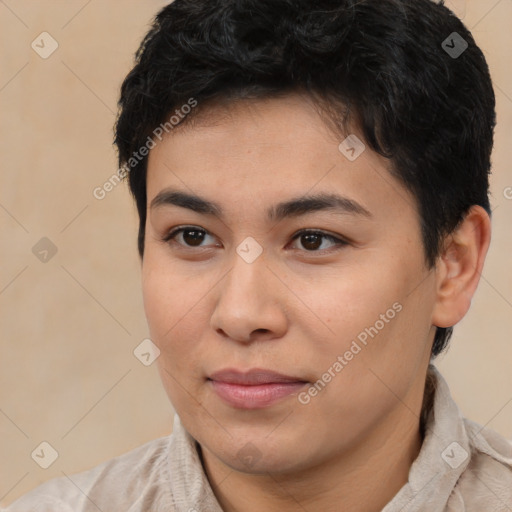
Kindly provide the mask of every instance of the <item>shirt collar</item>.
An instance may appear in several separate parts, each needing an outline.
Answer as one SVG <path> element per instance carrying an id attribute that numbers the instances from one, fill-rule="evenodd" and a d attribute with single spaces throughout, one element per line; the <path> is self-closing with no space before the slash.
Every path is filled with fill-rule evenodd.
<path id="1" fill-rule="evenodd" d="M 469 440 L 461 412 L 451 396 L 447 383 L 434 365 L 429 365 L 429 372 L 433 386 L 433 406 L 426 412 L 425 435 L 420 452 L 410 468 L 408 482 L 381 512 L 398 512 L 404 510 L 408 512 L 417 512 L 424 511 L 433 512 L 444 511 L 450 496 L 457 482 L 469 463 L 471 450 Z"/>

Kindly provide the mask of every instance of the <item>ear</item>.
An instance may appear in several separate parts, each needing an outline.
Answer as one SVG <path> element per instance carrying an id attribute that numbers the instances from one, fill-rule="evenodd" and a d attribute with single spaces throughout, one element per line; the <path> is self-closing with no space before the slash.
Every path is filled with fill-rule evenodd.
<path id="1" fill-rule="evenodd" d="M 465 315 L 469 308 L 480 278 L 491 237 L 491 223 L 488 213 L 481 207 L 474 204 L 470 209 L 458 227 L 449 235 L 445 238 L 442 252 L 436 263 L 436 298 L 432 316 L 432 325 L 439 327 L 451 327 L 458 323 Z"/>

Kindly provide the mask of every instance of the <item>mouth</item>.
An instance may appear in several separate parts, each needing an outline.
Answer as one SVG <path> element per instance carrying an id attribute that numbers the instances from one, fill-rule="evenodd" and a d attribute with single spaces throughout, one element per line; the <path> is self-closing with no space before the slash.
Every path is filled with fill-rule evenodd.
<path id="1" fill-rule="evenodd" d="M 244 372 L 234 369 L 226 369 L 214 373 L 209 377 L 208 381 L 217 395 L 230 406 L 240 409 L 257 409 L 267 407 L 297 392 L 309 382 L 299 377 L 285 375 L 270 370 L 258 369 L 253 369 Z"/>

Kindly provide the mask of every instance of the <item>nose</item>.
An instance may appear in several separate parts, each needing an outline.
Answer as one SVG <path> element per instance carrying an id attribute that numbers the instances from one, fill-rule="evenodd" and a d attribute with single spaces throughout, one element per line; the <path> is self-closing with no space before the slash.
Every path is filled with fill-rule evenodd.
<path id="1" fill-rule="evenodd" d="M 264 258 L 260 256 L 255 262 L 248 263 L 237 254 L 234 254 L 232 268 L 216 287 L 218 295 L 210 322 L 211 326 L 217 333 L 240 343 L 249 343 L 256 340 L 280 338 L 285 334 L 288 322 L 285 305 L 286 296 L 283 290 L 283 286 L 267 266 Z"/>

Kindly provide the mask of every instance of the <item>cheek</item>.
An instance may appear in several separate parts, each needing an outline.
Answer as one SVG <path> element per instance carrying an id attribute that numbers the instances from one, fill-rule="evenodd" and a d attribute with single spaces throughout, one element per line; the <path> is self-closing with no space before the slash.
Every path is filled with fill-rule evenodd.
<path id="1" fill-rule="evenodd" d="M 179 345 L 176 341 L 183 338 L 181 332 L 190 322 L 190 311 L 194 303 L 191 294 L 182 292 L 188 288 L 182 279 L 164 264 L 154 261 L 154 258 L 149 257 L 143 262 L 142 279 L 142 287 L 144 307 L 152 341 L 156 344 L 165 356 L 166 352 L 179 350 Z"/>
<path id="2" fill-rule="evenodd" d="M 175 279 L 167 273 L 149 269 L 147 266 L 143 271 L 143 290 L 144 306 L 150 333 L 151 340 L 158 346 L 160 353 L 156 363 L 164 388 L 174 408 L 181 411 L 189 407 L 190 395 L 196 396 L 196 370 L 201 369 L 200 352 L 191 340 L 200 339 L 197 331 L 199 324 L 196 320 L 197 313 L 194 305 L 197 301 L 190 298 L 188 293 L 182 293 L 185 285 L 179 279 Z"/>
<path id="3" fill-rule="evenodd" d="M 314 304 L 313 308 L 318 315 L 331 330 L 333 336 L 345 339 L 351 338 L 380 320 L 380 315 L 388 313 L 386 319 L 395 317 L 396 305 L 394 310 L 393 305 L 403 299 L 404 293 L 404 287 L 400 282 L 400 275 L 393 279 L 388 276 L 397 274 L 391 270 L 385 274 L 373 270 L 371 266 L 361 265 L 339 273 L 314 290 L 310 295 L 309 304 Z"/>
<path id="4" fill-rule="evenodd" d="M 173 325 L 175 306 L 175 296 L 172 292 L 169 280 L 163 272 L 158 272 L 151 269 L 150 264 L 145 262 L 143 267 L 142 286 L 144 309 L 154 343 L 160 344 L 166 333 Z"/>
<path id="5" fill-rule="evenodd" d="M 207 311 L 209 306 L 208 284 L 199 274 L 195 280 L 177 271 L 172 271 L 172 265 L 156 264 L 155 259 L 148 258 L 143 264 L 142 279 L 142 286 L 144 307 L 152 341 L 157 345 L 161 352 L 160 362 L 170 369 L 180 369 L 180 362 L 185 360 L 190 363 L 197 359 L 197 355 L 200 351 L 197 341 L 202 339 L 202 332 L 207 324 Z"/>
<path id="6" fill-rule="evenodd" d="M 394 358 L 398 350 L 408 357 L 414 358 L 415 354 L 409 353 L 412 349 L 409 342 L 413 337 L 419 341 L 417 351 L 423 351 L 422 341 L 418 339 L 429 330 L 428 291 L 428 282 L 410 293 L 425 276 L 419 265 L 414 266 L 411 261 L 401 262 L 393 258 L 381 258 L 379 262 L 361 261 L 345 271 L 343 270 L 319 286 L 310 288 L 315 292 L 310 293 L 308 304 L 314 304 L 313 310 L 323 322 L 322 331 L 327 332 L 330 341 L 324 345 L 320 355 L 324 364 L 351 349 L 358 354 L 354 358 L 367 365 L 375 360 Z M 317 344 L 314 351 L 318 354 L 320 348 Z"/>

